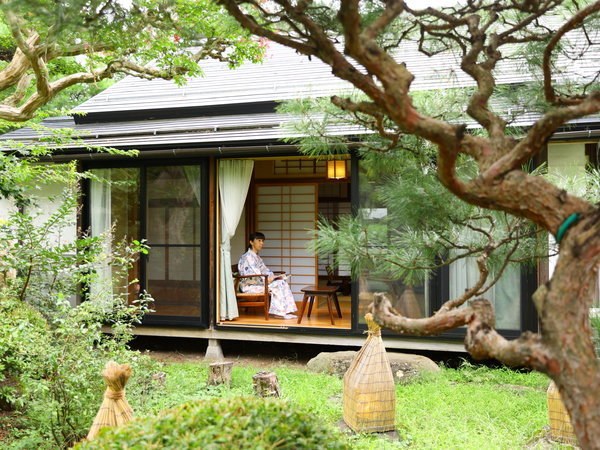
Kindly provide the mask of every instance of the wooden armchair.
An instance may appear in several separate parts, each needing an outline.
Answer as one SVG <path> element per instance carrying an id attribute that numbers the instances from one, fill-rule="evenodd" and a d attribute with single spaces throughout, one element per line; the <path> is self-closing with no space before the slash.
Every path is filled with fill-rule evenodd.
<path id="1" fill-rule="evenodd" d="M 269 275 L 265 274 L 257 275 L 239 275 L 238 264 L 232 266 L 232 272 L 234 280 L 234 287 L 237 301 L 239 307 L 256 307 L 261 306 L 264 308 L 265 320 L 269 319 L 270 296 L 268 279 Z M 260 293 L 244 293 L 239 291 L 239 284 L 242 279 L 247 278 L 256 278 L 261 276 L 264 280 L 264 292 Z"/>

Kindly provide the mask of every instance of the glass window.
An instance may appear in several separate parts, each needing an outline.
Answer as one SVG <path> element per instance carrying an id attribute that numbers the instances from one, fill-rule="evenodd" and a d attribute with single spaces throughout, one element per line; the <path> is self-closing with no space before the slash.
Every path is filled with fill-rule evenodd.
<path id="1" fill-rule="evenodd" d="M 156 311 L 151 315 L 166 316 L 199 317 L 201 311 L 201 227 L 200 212 L 202 191 L 200 165 L 93 169 L 92 173 L 106 181 L 96 180 L 91 181 L 90 206 L 91 227 L 93 236 L 111 233 L 113 241 L 145 238 L 150 248 L 148 255 L 135 264 L 128 274 L 128 280 L 116 280 L 112 269 L 107 262 L 98 267 L 100 281 L 90 288 L 93 294 L 100 295 L 104 292 L 114 292 L 126 285 L 131 300 L 137 298 L 141 289 L 147 290 L 155 301 L 151 307 Z M 142 280 L 138 283 L 128 283 L 135 279 Z M 145 221 L 141 220 L 143 210 Z"/>
<path id="2" fill-rule="evenodd" d="M 520 298 L 521 300 L 521 278 L 520 267 L 514 263 L 506 267 L 502 275 L 496 284 L 481 296 L 487 299 L 494 305 L 496 317 L 496 327 L 499 329 L 520 329 L 521 317 Z M 479 271 L 474 258 L 465 258 L 452 263 L 449 267 L 449 298 L 456 298 L 463 294 L 465 290 L 475 285 L 479 278 Z M 494 275 L 491 273 L 487 280 L 493 280 Z"/>
<path id="3" fill-rule="evenodd" d="M 131 240 L 135 239 L 139 240 L 141 236 L 139 212 L 139 168 L 108 168 L 106 169 L 95 169 L 91 172 L 99 178 L 91 181 L 90 191 L 90 211 L 92 236 L 105 236 L 105 252 L 108 254 L 110 242 L 118 242 L 124 239 Z M 131 280 L 139 279 L 139 261 L 129 270 L 128 279 L 121 279 L 116 276 L 116 272 L 107 259 L 102 259 L 97 268 L 98 280 L 90 289 L 93 298 L 99 298 L 106 294 L 128 291 L 130 300 L 136 299 L 139 292 L 139 284 L 130 284 Z"/>
<path id="4" fill-rule="evenodd" d="M 407 317 L 416 318 L 430 316 L 433 312 L 447 297 L 452 298 L 458 297 L 478 280 L 479 274 L 474 260 L 467 258 L 451 264 L 448 268 L 448 292 L 442 292 L 441 283 L 431 283 L 427 280 L 417 284 L 408 284 L 400 280 L 391 278 L 379 272 L 377 267 L 360 275 L 359 284 L 359 317 L 362 321 L 369 305 L 373 300 L 373 293 L 378 292 L 386 292 L 391 299 L 393 307 Z M 485 293 L 484 297 L 489 299 L 494 305 L 496 310 L 496 324 L 499 329 L 521 329 L 521 271 L 519 265 L 509 265 L 495 286 Z M 360 213 L 368 225 L 368 233 L 389 237 L 391 224 L 387 221 L 388 211 L 379 197 L 378 187 L 384 183 L 377 179 L 369 178 L 369 174 L 359 164 L 359 189 Z M 373 248 L 368 251 L 373 254 L 386 249 Z M 431 293 L 430 286 L 441 286 Z"/>
<path id="5" fill-rule="evenodd" d="M 147 259 L 147 289 L 156 300 L 154 307 L 156 315 L 181 316 L 198 316 L 200 312 L 201 287 L 200 280 L 200 217 L 201 179 L 199 166 L 168 166 L 164 167 L 149 167 L 146 172 L 147 197 L 146 214 L 148 224 L 147 231 L 147 242 L 151 249 Z"/>
<path id="6" fill-rule="evenodd" d="M 430 315 L 430 295 L 427 280 L 413 284 L 407 284 L 400 280 L 379 272 L 375 267 L 360 274 L 359 281 L 358 305 L 359 321 L 364 324 L 364 316 L 373 300 L 373 294 L 377 292 L 385 292 L 389 296 L 394 308 L 407 317 L 416 318 L 426 317 Z M 377 179 L 370 179 L 366 171 L 359 164 L 359 197 L 360 213 L 367 224 L 369 233 L 376 233 L 388 236 L 387 210 L 378 196 L 377 188 L 382 182 Z M 368 251 L 372 254 L 383 251 L 383 249 L 372 248 Z"/>

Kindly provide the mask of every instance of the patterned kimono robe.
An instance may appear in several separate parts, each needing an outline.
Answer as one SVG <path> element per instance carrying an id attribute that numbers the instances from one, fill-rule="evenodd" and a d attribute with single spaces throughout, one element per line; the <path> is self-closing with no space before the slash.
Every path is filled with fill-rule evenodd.
<path id="1" fill-rule="evenodd" d="M 288 284 L 285 280 L 275 280 L 268 284 L 271 295 L 269 314 L 282 316 L 297 311 L 297 309 L 292 292 Z M 241 256 L 238 265 L 238 270 L 241 275 L 255 275 L 266 274 L 272 277 L 276 276 L 267 267 L 260 256 L 251 250 L 249 250 Z M 242 279 L 240 283 L 240 291 L 248 293 L 257 293 L 264 292 L 264 278 L 260 277 Z"/>

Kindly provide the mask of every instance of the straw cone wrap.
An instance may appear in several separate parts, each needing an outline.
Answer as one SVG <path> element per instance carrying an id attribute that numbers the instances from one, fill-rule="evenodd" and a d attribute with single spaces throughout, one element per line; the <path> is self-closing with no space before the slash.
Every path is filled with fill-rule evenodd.
<path id="1" fill-rule="evenodd" d="M 132 420 L 133 412 L 125 397 L 125 386 L 132 373 L 131 367 L 127 364 L 120 365 L 110 360 L 106 365 L 102 373 L 104 379 L 107 386 L 103 401 L 87 436 L 88 440 L 96 436 L 100 429 L 104 427 L 111 427 L 122 425 Z"/>
<path id="2" fill-rule="evenodd" d="M 564 405 L 561 399 L 559 391 L 553 380 L 549 386 L 547 392 L 548 411 L 550 424 L 550 439 L 559 442 L 572 445 L 578 445 L 578 443 L 570 418 L 569 414 Z"/>
<path id="3" fill-rule="evenodd" d="M 354 359 L 344 378 L 343 413 L 344 421 L 354 432 L 380 432 L 395 430 L 395 389 L 393 375 L 381 337 L 380 327 L 375 323 L 370 313 L 365 316 L 369 330 L 367 340 Z"/>
<path id="4" fill-rule="evenodd" d="M 407 286 L 404 290 L 402 294 L 397 303 L 395 308 L 400 311 L 403 316 L 411 318 L 419 318 L 423 317 L 421 307 L 413 290 L 411 286 Z"/>

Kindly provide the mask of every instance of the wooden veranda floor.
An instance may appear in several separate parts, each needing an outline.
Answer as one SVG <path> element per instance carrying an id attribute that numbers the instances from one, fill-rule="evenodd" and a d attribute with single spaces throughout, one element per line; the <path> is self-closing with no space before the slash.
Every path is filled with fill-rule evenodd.
<path id="1" fill-rule="evenodd" d="M 318 307 L 314 307 L 310 317 L 307 317 L 307 311 L 306 311 L 300 324 L 297 323 L 297 319 L 289 319 L 287 320 L 271 317 L 266 321 L 261 308 L 245 308 L 240 311 L 240 316 L 236 320 L 221 322 L 220 325 L 227 326 L 256 326 L 300 328 L 320 328 L 351 329 L 351 321 L 350 296 L 339 296 L 339 300 L 342 314 L 342 318 L 338 318 L 334 307 L 334 317 L 335 325 L 331 324 L 325 299 L 318 298 Z M 298 310 L 296 314 L 300 314 L 300 302 L 297 302 Z"/>

